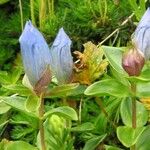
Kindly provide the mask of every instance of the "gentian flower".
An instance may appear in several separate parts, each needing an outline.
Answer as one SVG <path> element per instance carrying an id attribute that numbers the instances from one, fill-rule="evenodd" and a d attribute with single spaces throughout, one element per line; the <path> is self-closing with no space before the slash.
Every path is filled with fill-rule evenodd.
<path id="1" fill-rule="evenodd" d="M 144 53 L 145 59 L 149 59 L 150 57 L 150 8 L 148 8 L 140 21 L 133 35 L 132 40 L 132 41 L 136 48 L 140 50 L 140 51 Z"/>
<path id="2" fill-rule="evenodd" d="M 44 38 L 40 32 L 34 27 L 30 21 L 27 21 L 23 32 L 19 40 L 21 47 L 21 52 L 23 60 L 24 69 L 27 76 L 31 85 L 32 85 L 35 90 L 40 91 L 41 91 L 44 86 L 47 86 L 51 79 L 50 67 L 51 61 L 51 56 L 49 48 Z"/>
<path id="3" fill-rule="evenodd" d="M 145 60 L 144 56 L 142 52 L 138 50 L 133 47 L 123 54 L 122 61 L 122 66 L 126 72 L 127 72 L 129 76 L 139 76 L 144 65 L 145 61 Z"/>
<path id="4" fill-rule="evenodd" d="M 61 28 L 58 33 L 55 40 L 54 41 L 51 48 L 52 60 L 52 70 L 57 79 L 60 85 L 61 84 L 68 83 L 71 79 L 72 72 L 73 66 L 73 62 L 70 49 L 71 43 L 71 41 L 63 29 L 64 28 Z"/>

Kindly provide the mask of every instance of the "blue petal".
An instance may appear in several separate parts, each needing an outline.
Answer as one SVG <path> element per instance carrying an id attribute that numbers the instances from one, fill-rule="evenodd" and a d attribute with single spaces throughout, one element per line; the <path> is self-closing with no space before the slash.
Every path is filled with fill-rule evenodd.
<path id="1" fill-rule="evenodd" d="M 71 47 L 71 41 L 70 39 L 64 31 L 63 28 L 61 28 L 58 33 L 51 48 L 52 58 L 52 69 L 56 77 L 60 84 L 68 83 L 70 80 L 72 74 L 73 62 L 71 54 L 70 45 Z"/>
<path id="2" fill-rule="evenodd" d="M 150 37 L 149 39 L 150 35 L 150 9 L 149 7 L 143 16 L 136 29 L 133 35 L 132 40 L 135 45 L 136 45 L 137 49 L 138 49 L 143 52 L 146 59 L 149 59 L 150 57 Z"/>
<path id="3" fill-rule="evenodd" d="M 41 78 L 43 73 L 51 63 L 51 57 L 48 45 L 47 44 L 41 33 L 34 27 L 30 21 L 27 21 L 23 32 L 19 40 L 21 47 L 21 53 L 22 55 L 24 68 L 30 82 L 33 87 L 37 82 Z"/>

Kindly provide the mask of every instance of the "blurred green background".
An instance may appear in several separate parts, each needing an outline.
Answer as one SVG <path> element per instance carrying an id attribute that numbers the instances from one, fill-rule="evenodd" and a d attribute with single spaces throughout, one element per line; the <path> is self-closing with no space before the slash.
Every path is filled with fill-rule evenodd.
<path id="1" fill-rule="evenodd" d="M 136 0 L 21 0 L 0 0 L 0 70 L 9 70 L 16 55 L 20 50 L 18 40 L 21 33 L 21 20 L 20 9 L 22 6 L 23 21 L 22 19 L 23 26 L 28 19 L 32 20 L 33 24 L 41 30 L 49 44 L 53 41 L 60 27 L 64 27 L 65 31 L 69 35 L 73 42 L 72 51 L 77 50 L 81 51 L 85 42 L 90 41 L 97 44 L 104 39 L 116 29 L 120 26 L 123 21 L 134 12 L 135 16 L 126 25 L 122 26 L 119 32 L 115 34 L 108 40 L 103 44 L 107 45 L 124 46 L 130 41 L 131 35 L 136 27 L 135 22 L 137 22 L 143 14 L 145 10 L 145 0 L 138 1 Z"/>

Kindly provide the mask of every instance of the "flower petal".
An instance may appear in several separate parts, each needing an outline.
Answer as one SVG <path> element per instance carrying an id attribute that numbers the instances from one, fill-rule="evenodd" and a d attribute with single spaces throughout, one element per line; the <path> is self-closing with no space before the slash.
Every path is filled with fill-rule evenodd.
<path id="1" fill-rule="evenodd" d="M 33 87 L 39 80 L 42 76 L 43 73 L 51 63 L 51 57 L 48 45 L 47 44 L 41 33 L 34 27 L 30 21 L 27 21 L 25 28 L 19 40 L 21 47 L 21 53 L 22 55 L 24 68 L 30 82 Z"/>
<path id="2" fill-rule="evenodd" d="M 63 29 L 64 28 L 61 28 L 58 33 L 51 48 L 52 58 L 52 69 L 57 79 L 61 84 L 69 82 L 72 74 L 73 62 L 70 49 L 71 44 L 71 40 L 70 39 L 67 35 Z"/>
<path id="3" fill-rule="evenodd" d="M 149 39 L 150 35 L 150 9 L 149 7 L 143 16 L 136 29 L 133 35 L 132 40 L 132 41 L 139 50 L 144 53 L 145 58 L 148 59 L 150 58 L 150 37 Z"/>

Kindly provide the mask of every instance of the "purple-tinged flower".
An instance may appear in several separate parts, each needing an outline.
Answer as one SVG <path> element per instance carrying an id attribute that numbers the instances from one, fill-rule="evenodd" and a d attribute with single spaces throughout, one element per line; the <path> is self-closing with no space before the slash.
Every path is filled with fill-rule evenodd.
<path id="1" fill-rule="evenodd" d="M 28 78 L 30 83 L 33 87 L 33 88 L 37 88 L 37 90 L 41 90 L 38 88 L 45 86 L 47 86 L 48 82 L 50 82 L 51 78 L 50 71 L 51 57 L 49 48 L 44 38 L 40 32 L 32 25 L 31 21 L 27 21 L 23 32 L 19 40 L 21 47 L 21 52 L 23 60 L 23 64 L 24 66 L 25 72 Z"/>
<path id="2" fill-rule="evenodd" d="M 142 52 L 143 52 L 144 55 L 146 60 L 150 58 L 150 8 L 148 8 L 144 14 L 137 27 L 133 35 L 132 40 L 133 43 L 137 49 L 138 49 Z"/>
<path id="3" fill-rule="evenodd" d="M 70 45 L 71 47 L 71 41 L 70 39 L 63 29 L 64 28 L 61 28 L 58 33 L 51 48 L 52 58 L 52 70 L 57 79 L 60 84 L 68 83 L 71 79 L 72 72 L 73 68 L 73 62 L 71 54 Z"/>
<path id="4" fill-rule="evenodd" d="M 126 72 L 127 72 L 129 76 L 139 76 L 144 65 L 145 61 L 144 57 L 142 52 L 138 50 L 133 47 L 133 48 L 123 54 L 122 61 L 122 66 Z"/>

